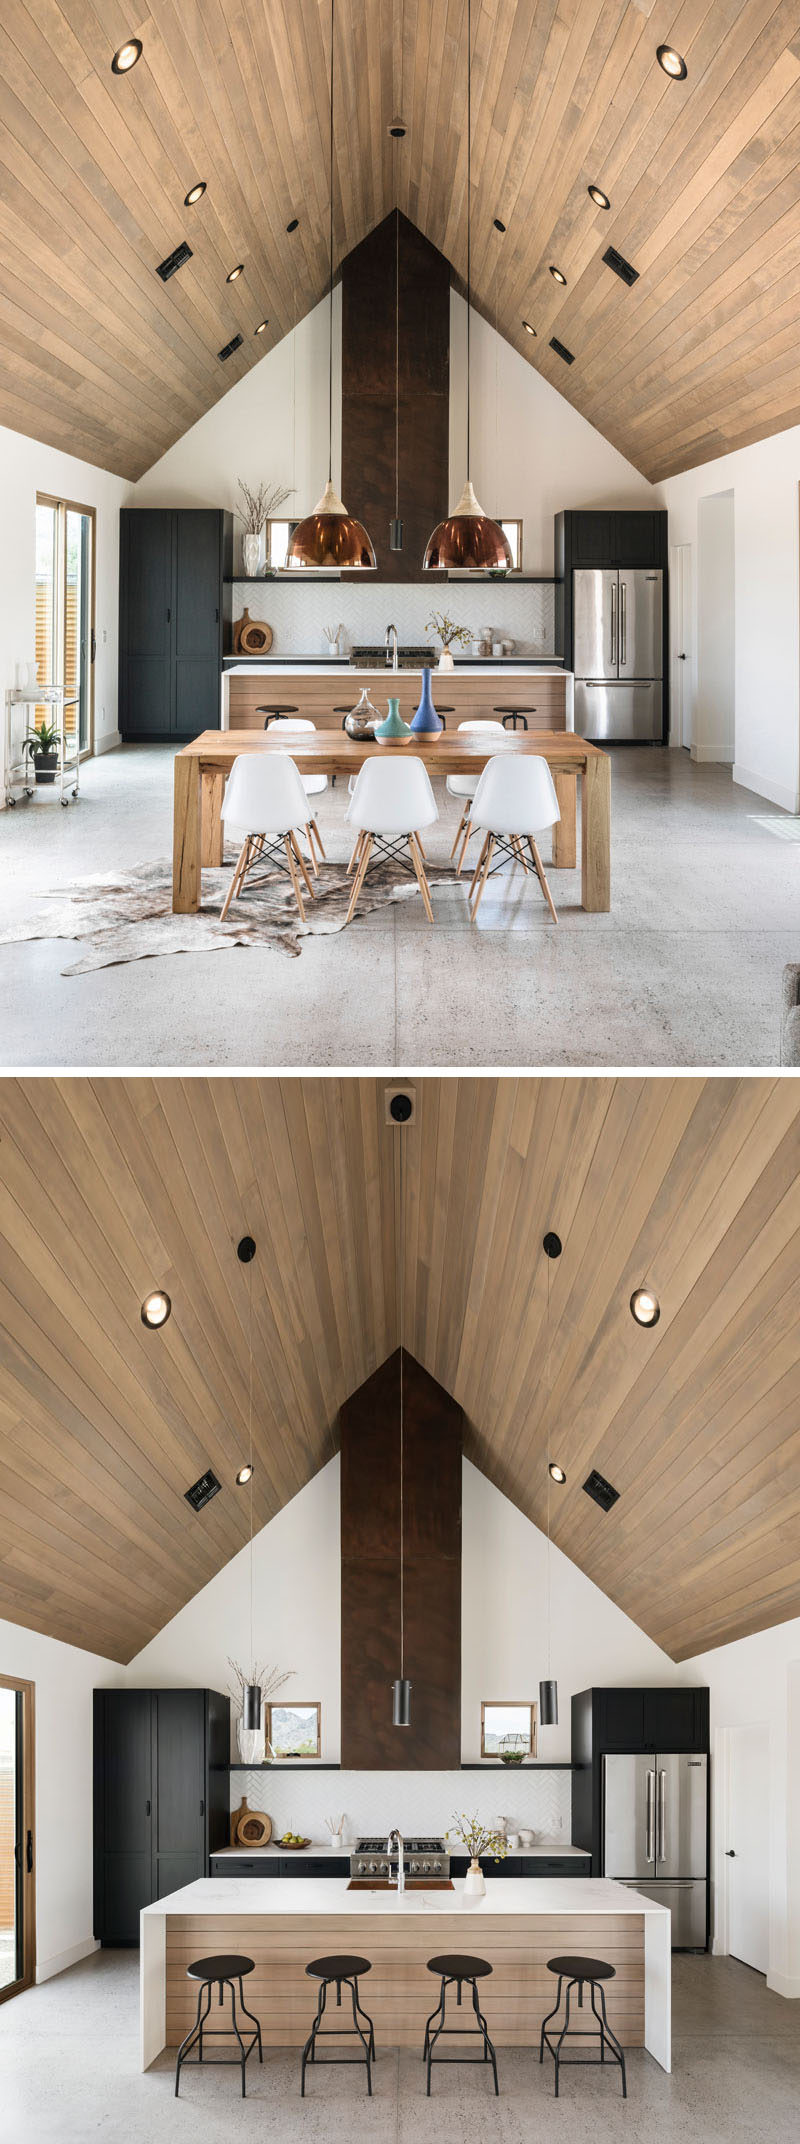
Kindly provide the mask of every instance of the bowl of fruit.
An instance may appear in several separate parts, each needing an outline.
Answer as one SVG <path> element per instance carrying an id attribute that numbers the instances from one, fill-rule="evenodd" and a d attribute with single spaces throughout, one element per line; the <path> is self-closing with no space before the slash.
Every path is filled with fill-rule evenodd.
<path id="1" fill-rule="evenodd" d="M 278 1842 L 281 1848 L 292 1851 L 299 1851 L 309 1846 L 311 1842 L 309 1838 L 287 1831 Z"/>

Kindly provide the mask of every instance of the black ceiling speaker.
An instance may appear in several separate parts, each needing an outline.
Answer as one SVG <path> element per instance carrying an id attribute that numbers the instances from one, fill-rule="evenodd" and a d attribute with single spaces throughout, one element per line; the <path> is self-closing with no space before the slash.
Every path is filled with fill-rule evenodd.
<path id="1" fill-rule="evenodd" d="M 243 338 L 241 334 L 236 334 L 218 353 L 218 357 L 220 361 L 226 361 L 236 350 L 242 346 Z"/>
<path id="2" fill-rule="evenodd" d="M 550 346 L 556 354 L 560 356 L 564 362 L 570 365 L 574 362 L 574 356 L 560 340 L 554 337 L 550 339 Z"/>
<path id="3" fill-rule="evenodd" d="M 221 1483 L 210 1468 L 184 1493 L 185 1498 L 195 1512 L 200 1512 L 219 1491 L 221 1487 Z"/>
<path id="4" fill-rule="evenodd" d="M 639 279 L 639 272 L 613 247 L 609 247 L 601 258 L 626 285 L 631 286 Z"/>
<path id="5" fill-rule="evenodd" d="M 583 1486 L 584 1491 L 603 1511 L 608 1512 L 619 1498 L 619 1493 L 598 1470 L 593 1468 Z"/>
<path id="6" fill-rule="evenodd" d="M 192 257 L 192 251 L 185 241 L 176 247 L 170 255 L 158 265 L 156 272 L 165 283 L 171 276 Z"/>

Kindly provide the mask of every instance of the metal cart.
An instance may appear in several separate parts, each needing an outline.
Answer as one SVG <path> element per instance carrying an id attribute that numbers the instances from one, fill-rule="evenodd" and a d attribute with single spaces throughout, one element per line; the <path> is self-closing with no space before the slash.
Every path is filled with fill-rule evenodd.
<path id="1" fill-rule="evenodd" d="M 14 806 L 21 796 L 32 797 L 36 787 L 32 760 L 22 749 L 30 718 L 28 711 L 40 705 L 53 709 L 60 718 L 58 725 L 59 752 L 56 779 L 61 805 L 66 807 L 70 801 L 69 789 L 74 799 L 79 796 L 80 749 L 77 731 L 73 740 L 67 738 L 64 725 L 66 709 L 80 704 L 78 694 L 66 696 L 62 686 L 36 685 L 6 689 L 5 696 L 5 801 L 7 806 Z M 14 721 L 17 709 L 25 711 L 22 722 Z"/>

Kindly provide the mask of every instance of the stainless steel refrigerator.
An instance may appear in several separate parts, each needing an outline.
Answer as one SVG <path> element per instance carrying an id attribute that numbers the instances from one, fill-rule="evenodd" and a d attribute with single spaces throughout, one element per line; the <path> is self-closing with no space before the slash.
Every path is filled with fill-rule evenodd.
<path id="1" fill-rule="evenodd" d="M 662 640 L 663 578 L 661 570 L 619 568 L 575 569 L 573 577 L 573 664 L 575 680 L 575 731 L 593 741 L 661 741 L 663 728 Z"/>
<path id="2" fill-rule="evenodd" d="M 708 1757 L 688 1754 L 605 1755 L 604 1760 L 604 1874 L 636 1889 L 671 1910 L 673 1949 L 705 1949 L 707 1922 Z"/>

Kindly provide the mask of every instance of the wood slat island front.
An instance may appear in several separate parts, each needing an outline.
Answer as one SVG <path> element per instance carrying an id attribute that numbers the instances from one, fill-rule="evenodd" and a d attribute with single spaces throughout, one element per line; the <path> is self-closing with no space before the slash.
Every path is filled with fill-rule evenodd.
<path id="1" fill-rule="evenodd" d="M 489 758 L 500 754 L 545 756 L 553 774 L 562 815 L 560 826 L 554 830 L 554 867 L 571 869 L 575 863 L 575 780 L 581 783 L 581 899 L 587 912 L 607 912 L 610 908 L 610 760 L 598 747 L 570 732 L 508 732 L 486 739 L 473 732 L 414 737 L 413 750 L 424 762 L 431 777 L 479 773 Z M 202 866 L 219 866 L 223 856 L 222 799 L 226 777 L 240 752 L 284 753 L 288 741 L 279 733 L 220 731 L 211 730 L 190 741 L 175 757 L 174 777 L 173 911 L 190 914 L 200 906 Z M 338 730 L 293 736 L 290 753 L 301 773 L 336 774 L 345 781 L 378 749 L 374 741 L 357 742 Z M 403 745 L 394 752 L 413 749 Z"/>

